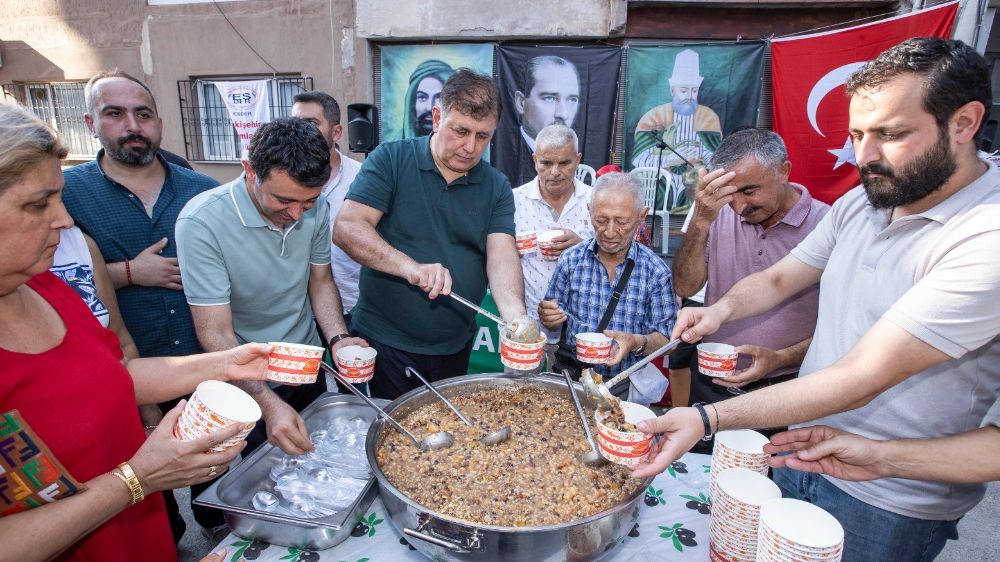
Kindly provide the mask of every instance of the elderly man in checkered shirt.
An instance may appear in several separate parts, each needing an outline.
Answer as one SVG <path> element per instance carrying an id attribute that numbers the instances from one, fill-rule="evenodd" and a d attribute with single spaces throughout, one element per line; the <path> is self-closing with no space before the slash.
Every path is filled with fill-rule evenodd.
<path id="1" fill-rule="evenodd" d="M 615 340 L 615 348 L 607 364 L 596 369 L 606 377 L 613 376 L 640 360 L 643 356 L 666 344 L 676 316 L 676 306 L 669 267 L 651 250 L 635 241 L 635 234 L 647 215 L 640 183 L 628 174 L 610 173 L 599 178 L 594 186 L 589 205 L 590 216 L 596 235 L 562 253 L 544 299 L 538 306 L 539 319 L 548 329 L 555 330 L 566 324 L 567 344 L 575 345 L 575 334 L 594 331 L 611 299 L 612 293 L 628 261 L 634 262 L 633 269 L 605 333 Z M 650 364 L 610 391 L 633 402 L 646 403 L 658 401 L 666 389 L 666 379 Z"/>

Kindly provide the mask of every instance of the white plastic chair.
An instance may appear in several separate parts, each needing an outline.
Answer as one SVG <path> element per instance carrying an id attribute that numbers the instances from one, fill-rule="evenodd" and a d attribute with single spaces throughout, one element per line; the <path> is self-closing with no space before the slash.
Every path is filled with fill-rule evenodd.
<path id="1" fill-rule="evenodd" d="M 662 197 L 661 201 L 656 201 L 657 187 L 657 178 L 662 178 L 669 187 L 672 177 L 669 170 L 660 170 L 658 175 L 657 167 L 636 167 L 628 173 L 639 180 L 643 188 L 644 198 L 644 206 L 650 208 L 650 216 L 655 218 L 659 222 L 661 229 L 661 245 L 664 253 L 666 252 L 669 229 L 669 216 L 665 209 L 667 196 Z"/>
<path id="2" fill-rule="evenodd" d="M 596 176 L 596 172 L 594 168 L 588 165 L 581 163 L 578 167 L 575 176 L 575 178 L 589 185 L 593 185 Z"/>

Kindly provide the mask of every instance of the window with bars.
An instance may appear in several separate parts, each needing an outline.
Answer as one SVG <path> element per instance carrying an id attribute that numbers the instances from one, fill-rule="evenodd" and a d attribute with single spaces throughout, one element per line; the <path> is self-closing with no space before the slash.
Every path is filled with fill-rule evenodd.
<path id="1" fill-rule="evenodd" d="M 237 162 L 240 158 L 240 147 L 238 135 L 231 123 L 225 104 L 215 85 L 214 81 L 235 81 L 267 79 L 269 83 L 269 101 L 272 119 L 291 115 L 292 100 L 296 94 L 313 89 L 312 77 L 292 76 L 267 77 L 263 76 L 225 76 L 177 81 L 186 153 L 188 160 L 212 162 Z"/>
<path id="2" fill-rule="evenodd" d="M 70 159 L 92 159 L 100 148 L 100 142 L 90 134 L 83 117 L 87 111 L 84 99 L 85 82 L 19 82 L 2 85 L 6 98 L 14 99 L 58 131 L 63 142 L 68 147 Z"/>

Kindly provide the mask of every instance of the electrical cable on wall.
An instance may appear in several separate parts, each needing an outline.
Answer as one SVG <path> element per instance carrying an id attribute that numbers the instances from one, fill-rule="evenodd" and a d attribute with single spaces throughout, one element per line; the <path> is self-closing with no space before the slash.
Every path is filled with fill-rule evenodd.
<path id="1" fill-rule="evenodd" d="M 217 2 L 212 1 L 219 12 L 237 35 L 250 50 L 252 52 L 267 66 L 272 70 L 273 75 L 277 76 L 278 72 L 262 55 L 260 55 L 234 25 L 229 19 Z"/>

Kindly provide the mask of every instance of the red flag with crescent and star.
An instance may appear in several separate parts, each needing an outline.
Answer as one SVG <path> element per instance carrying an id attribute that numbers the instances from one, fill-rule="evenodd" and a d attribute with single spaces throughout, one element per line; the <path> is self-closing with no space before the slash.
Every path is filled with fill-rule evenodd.
<path id="1" fill-rule="evenodd" d="M 908 38 L 926 36 L 949 38 L 955 21 L 958 1 L 846 29 L 771 41 L 772 61 L 774 130 L 785 140 L 792 165 L 791 180 L 806 186 L 814 197 L 830 204 L 860 182 L 855 164 L 853 147 L 848 130 L 849 101 L 843 86 L 850 75 L 885 50 Z"/>

